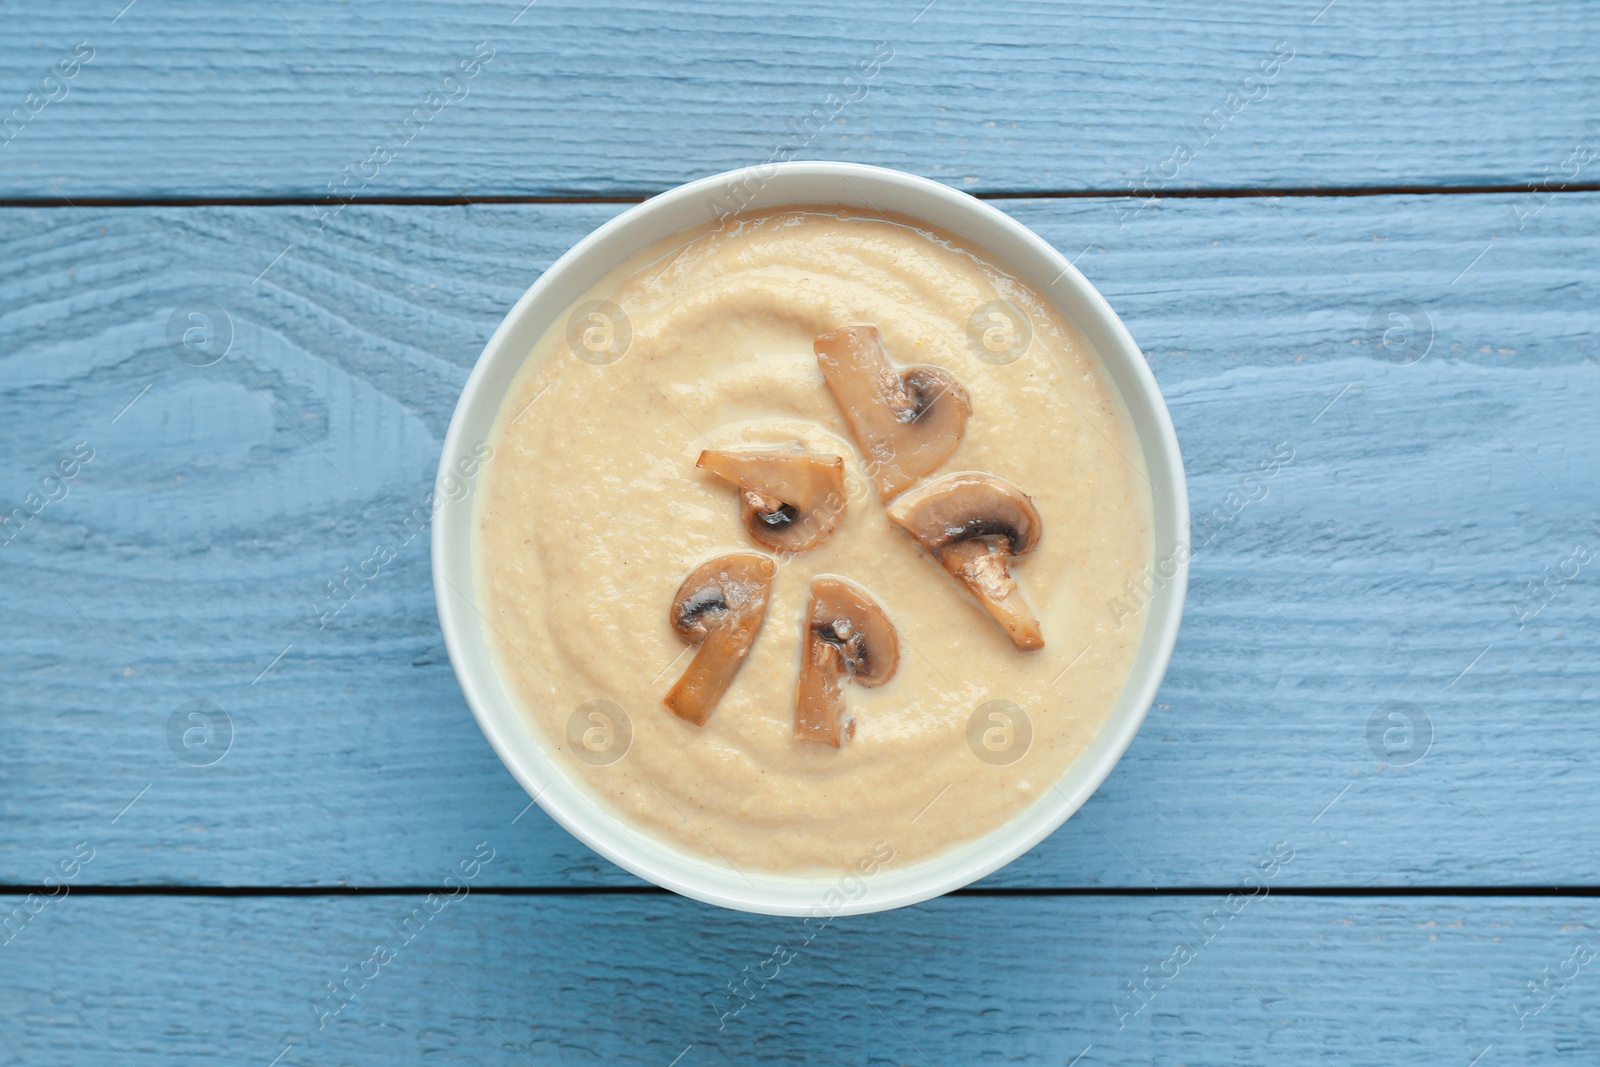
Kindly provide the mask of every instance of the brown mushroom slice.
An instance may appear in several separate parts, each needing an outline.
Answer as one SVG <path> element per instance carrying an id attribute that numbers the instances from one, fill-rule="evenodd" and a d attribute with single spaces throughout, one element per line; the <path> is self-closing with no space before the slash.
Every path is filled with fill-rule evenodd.
<path id="1" fill-rule="evenodd" d="M 896 368 L 891 362 L 875 325 L 857 325 L 825 333 L 815 338 L 814 349 L 825 381 L 844 414 L 882 499 L 887 502 L 944 463 L 959 444 L 972 406 L 966 390 L 949 371 L 922 363 Z"/>
<path id="2" fill-rule="evenodd" d="M 756 552 L 736 552 L 710 559 L 694 569 L 677 590 L 669 615 L 672 628 L 685 642 L 700 646 L 688 668 L 664 699 L 664 704 L 683 720 L 703 726 L 740 669 L 764 618 L 776 565 L 771 558 Z"/>
<path id="3" fill-rule="evenodd" d="M 696 464 L 738 488 L 742 517 L 754 541 L 778 551 L 800 552 L 814 547 L 829 537 L 842 519 L 846 506 L 843 460 L 841 456 L 792 449 L 777 451 L 703 451 Z"/>
<path id="4" fill-rule="evenodd" d="M 883 684 L 895 675 L 899 658 L 898 636 L 880 603 L 862 587 L 838 576 L 820 575 L 812 579 L 806 617 L 806 641 L 797 689 L 795 737 L 836 747 L 854 735 L 854 721 L 845 713 L 844 686 L 849 681 L 872 688 Z"/>
<path id="5" fill-rule="evenodd" d="M 948 475 L 909 494 L 888 509 L 889 517 L 912 535 L 983 604 L 1021 650 L 1036 650 L 1045 646 L 1039 623 L 1008 570 L 1011 561 L 1034 550 L 1042 536 L 1042 520 L 1030 498 L 1013 484 L 987 473 L 965 472 Z"/>

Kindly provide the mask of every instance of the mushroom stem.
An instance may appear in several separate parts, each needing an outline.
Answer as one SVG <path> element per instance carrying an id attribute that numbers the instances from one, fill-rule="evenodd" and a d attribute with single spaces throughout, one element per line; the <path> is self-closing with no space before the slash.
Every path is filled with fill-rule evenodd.
<path id="1" fill-rule="evenodd" d="M 741 628 L 728 627 L 709 631 L 686 670 L 664 699 L 665 705 L 681 718 L 697 726 L 703 726 L 731 684 L 749 650 L 751 642 L 750 634 Z"/>
<path id="2" fill-rule="evenodd" d="M 951 544 L 936 554 L 940 562 L 989 612 L 1005 629 L 1019 650 L 1028 651 L 1044 648 L 1044 642 L 1038 619 L 1024 598 L 1016 581 L 1008 572 L 1008 552 L 981 539 L 971 539 Z"/>
<path id="3" fill-rule="evenodd" d="M 854 734 L 855 720 L 846 716 L 843 689 L 847 674 L 843 653 L 837 646 L 823 641 L 811 642 L 807 655 L 803 659 L 797 693 L 795 732 L 797 739 L 819 742 L 837 748 Z"/>
<path id="4" fill-rule="evenodd" d="M 867 590 L 841 577 L 821 575 L 813 577 L 805 621 L 806 642 L 796 693 L 795 735 L 799 739 L 837 747 L 854 736 L 855 722 L 845 711 L 843 687 L 848 681 L 869 688 L 889 682 L 897 670 L 899 655 L 898 635 L 880 604 Z"/>

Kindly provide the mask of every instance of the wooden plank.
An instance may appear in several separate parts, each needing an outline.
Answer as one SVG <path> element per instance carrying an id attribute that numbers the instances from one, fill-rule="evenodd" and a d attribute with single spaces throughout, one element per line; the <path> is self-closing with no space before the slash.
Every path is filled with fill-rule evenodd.
<path id="1" fill-rule="evenodd" d="M 466 711 L 440 645 L 423 543 L 414 542 L 324 631 L 315 624 L 324 585 L 424 497 L 459 385 L 505 308 L 555 255 L 617 209 L 599 205 L 351 208 L 321 232 L 305 207 L 0 211 L 0 502 L 15 507 L 81 441 L 95 451 L 78 476 L 0 551 L 10 610 L 0 621 L 2 882 L 35 885 L 77 840 L 92 843 L 96 883 L 436 885 L 463 841 L 503 841 L 493 882 L 563 886 L 631 881 L 526 806 Z M 1004 885 L 1236 885 L 1263 840 L 1304 839 L 1292 884 L 1567 884 L 1600 882 L 1600 828 L 1572 798 L 1600 788 L 1590 711 L 1600 678 L 1592 643 L 1600 606 L 1592 565 L 1536 602 L 1524 588 L 1597 539 L 1595 295 L 1589 271 L 1600 243 L 1600 195 L 1569 194 L 1517 227 L 1514 196 L 1168 201 L 1119 221 L 1119 201 L 1029 201 L 1007 206 L 1078 261 L 1125 316 L 1168 394 L 1186 458 L 1196 519 L 1216 511 L 1227 520 L 1197 552 L 1187 617 L 1167 684 L 1130 753 L 1081 816 L 992 881 Z M 228 356 L 210 368 L 181 363 L 165 339 L 172 313 L 204 299 L 229 309 L 234 337 Z M 168 723 L 193 700 L 211 701 L 232 716 L 232 750 L 212 767 L 184 764 L 168 745 Z M 1399 331 L 1384 349 L 1371 317 L 1397 299 L 1418 305 L 1431 324 L 1432 348 L 1409 367 Z M 1384 716 L 1398 700 L 1432 730 L 1428 749 Z M 1295 454 L 1260 491 L 1243 480 L 1282 444 Z"/>
<path id="2" fill-rule="evenodd" d="M 604 5 L 567 0 L 330 5 L 284 0 L 272 4 L 204 5 L 119 4 L 11 10 L 0 50 L 0 115 L 15 114 L 0 150 L 0 197 L 329 196 L 329 185 L 366 195 L 632 195 L 770 158 L 838 158 L 898 166 L 972 190 L 1165 189 L 1594 181 L 1599 134 L 1586 107 L 1600 89 L 1595 19 L 1579 0 L 1532 6 L 1501 0 L 1459 6 L 1366 0 L 1249 3 L 1176 16 L 1170 3 L 907 0 L 877 6 L 830 0 L 750 19 L 744 7 L 721 0 L 624 0 Z M 94 56 L 68 80 L 44 80 L 81 45 Z M 480 43 L 494 58 L 477 67 Z"/>
<path id="3" fill-rule="evenodd" d="M 336 899 L 70 898 L 46 906 L 5 949 L 0 989 L 9 1008 L 5 1062 L 220 1062 L 269 1064 L 438 1062 L 456 1064 L 938 1063 L 1182 1064 L 1319 1063 L 1403 1065 L 1583 1062 L 1600 1047 L 1600 1000 L 1593 973 L 1600 913 L 1592 900 L 1208 898 L 952 898 L 881 916 L 798 922 L 732 915 L 666 896 L 507 898 L 470 894 L 451 902 L 403 896 Z M 335 1001 L 327 988 L 349 976 L 348 995 Z"/>

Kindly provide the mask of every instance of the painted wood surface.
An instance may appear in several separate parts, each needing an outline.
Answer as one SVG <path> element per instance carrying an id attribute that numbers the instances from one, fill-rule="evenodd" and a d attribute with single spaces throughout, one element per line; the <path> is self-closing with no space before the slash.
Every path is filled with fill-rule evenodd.
<path id="1" fill-rule="evenodd" d="M 348 899 L 70 898 L 45 906 L 0 953 L 0 994 L 8 1008 L 1 1064 L 84 1063 L 395 1064 L 867 1064 L 1238 1064 L 1495 1065 L 1592 1062 L 1600 1048 L 1597 909 L 1593 900 L 1239 898 L 949 898 L 886 915 L 799 924 L 719 912 L 668 895 L 510 898 L 470 894 L 451 902 L 398 895 Z"/>
<path id="2" fill-rule="evenodd" d="M 92 882 L 196 885 L 436 885 L 465 841 L 492 839 L 500 852 L 486 883 L 555 886 L 631 883 L 527 805 L 467 713 L 441 646 L 420 537 L 322 631 L 323 584 L 371 551 L 372 538 L 423 500 L 458 389 L 489 332 L 544 265 L 619 208 L 600 204 L 349 208 L 321 229 L 310 206 L 0 211 L 0 501 L 20 507 L 81 441 L 94 456 L 0 551 L 9 609 L 0 622 L 6 729 L 0 735 L 0 881 L 36 885 L 78 840 L 95 847 Z M 1583 801 L 1600 783 L 1592 709 L 1600 685 L 1594 564 L 1534 597 L 1525 585 L 1572 566 L 1574 545 L 1600 545 L 1594 268 L 1600 237 L 1600 195 L 1565 194 L 1546 203 L 1515 196 L 1007 202 L 1005 207 L 1063 249 L 1110 298 L 1146 351 L 1178 424 L 1197 523 L 1211 515 L 1215 535 L 1197 546 L 1190 603 L 1168 681 L 1130 753 L 1078 818 L 989 883 L 1016 886 L 1236 886 L 1262 849 L 1287 838 L 1300 852 L 1282 879 L 1292 885 L 1562 885 L 1600 882 L 1600 832 Z M 181 761 L 167 731 L 198 700 L 228 714 L 232 740 L 220 762 Z M 175 357 L 167 331 L 207 301 L 232 334 L 225 358 L 200 368 Z M 1245 479 L 1284 448 L 1294 457 L 1261 484 Z"/>
<path id="3" fill-rule="evenodd" d="M 91 4 L 10 6 L 0 47 L 0 117 L 0 196 L 33 198 L 275 196 L 382 195 L 633 195 L 768 158 L 841 158 L 901 167 L 972 190 L 1156 189 L 1594 182 L 1600 26 L 1582 0 L 1536 4 L 1491 0 L 1448 6 L 1389 0 L 1309 0 L 1178 9 L 1167 3 L 903 0 L 873 5 L 837 0 L 780 9 L 691 0 L 319 4 L 309 0 L 193 5 L 108 0 Z"/>
<path id="4" fill-rule="evenodd" d="M 1461 1064 L 1591 1062 L 1600 1030 L 1595 899 L 1517 895 L 1526 887 L 1600 883 L 1596 821 L 1600 494 L 1595 271 L 1600 235 L 1597 157 L 1600 23 L 1577 0 L 1420 5 L 1374 0 L 1189 8 L 1153 3 L 918 0 L 760 10 L 701 0 L 191 5 L 109 2 L 5 9 L 0 25 L 0 203 L 0 304 L 0 518 L 0 727 L 0 886 L 49 885 L 56 898 L 0 896 L 0 1063 L 642 1063 Z M 980 890 L 884 915 L 801 924 L 718 911 L 638 886 L 531 808 L 477 731 L 445 660 L 420 536 L 323 630 L 323 585 L 424 499 L 454 400 L 485 338 L 538 272 L 619 205 L 343 206 L 350 197 L 629 199 L 717 170 L 793 155 L 895 165 L 978 193 L 1132 192 L 1134 197 L 1003 201 L 1076 261 L 1126 319 L 1163 386 L 1184 448 L 1198 533 L 1190 603 L 1168 681 L 1130 753 L 1079 816 Z M 1532 194 L 1273 199 L 1261 190 L 1529 185 Z M 1320 895 L 1304 886 L 1513 887 L 1502 896 Z M 1251 884 L 1267 864 L 1266 899 L 1153 891 Z M 171 342 L 187 328 L 212 328 L 213 365 Z M 231 197 L 299 204 L 163 207 L 148 202 Z M 1243 199 L 1142 200 L 1190 190 L 1239 190 Z M 322 893 L 332 885 L 425 887 L 420 892 Z M 108 883 L 165 887 L 149 894 L 99 895 Z"/>

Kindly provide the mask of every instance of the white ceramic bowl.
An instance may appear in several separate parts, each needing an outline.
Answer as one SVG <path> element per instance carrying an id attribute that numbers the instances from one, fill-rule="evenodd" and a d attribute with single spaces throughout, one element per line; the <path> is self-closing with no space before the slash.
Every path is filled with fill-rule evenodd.
<path id="1" fill-rule="evenodd" d="M 619 866 L 662 887 L 715 905 L 759 913 L 826 916 L 870 912 L 914 904 L 963 886 L 1009 863 L 1055 830 L 1089 798 L 1129 746 L 1158 688 L 1174 647 L 1186 588 L 1189 533 L 1187 493 L 1177 440 L 1161 395 L 1138 347 L 1106 301 L 1060 253 L 1023 225 L 982 201 L 927 179 L 882 168 L 834 162 L 795 162 L 746 168 L 683 185 L 629 209 L 591 233 L 553 264 L 517 302 L 489 341 L 467 382 L 445 438 L 435 498 L 454 502 L 436 511 L 431 537 L 436 600 L 446 647 L 468 703 L 501 760 L 548 814 L 574 835 Z M 890 865 L 867 878 L 864 894 L 846 874 L 807 877 L 736 871 L 676 849 L 626 824 L 594 798 L 546 748 L 497 677 L 476 605 L 471 554 L 472 500 L 462 494 L 461 462 L 470 460 L 473 445 L 486 439 L 506 393 L 537 338 L 589 288 L 628 257 L 662 238 L 709 220 L 718 205 L 760 209 L 812 205 L 840 205 L 907 216 L 950 231 L 1057 303 L 1093 344 L 1125 402 L 1144 452 L 1153 489 L 1155 559 L 1170 560 L 1147 611 L 1145 631 L 1127 683 L 1103 730 L 1051 790 L 998 829 L 947 852 L 904 867 Z"/>

